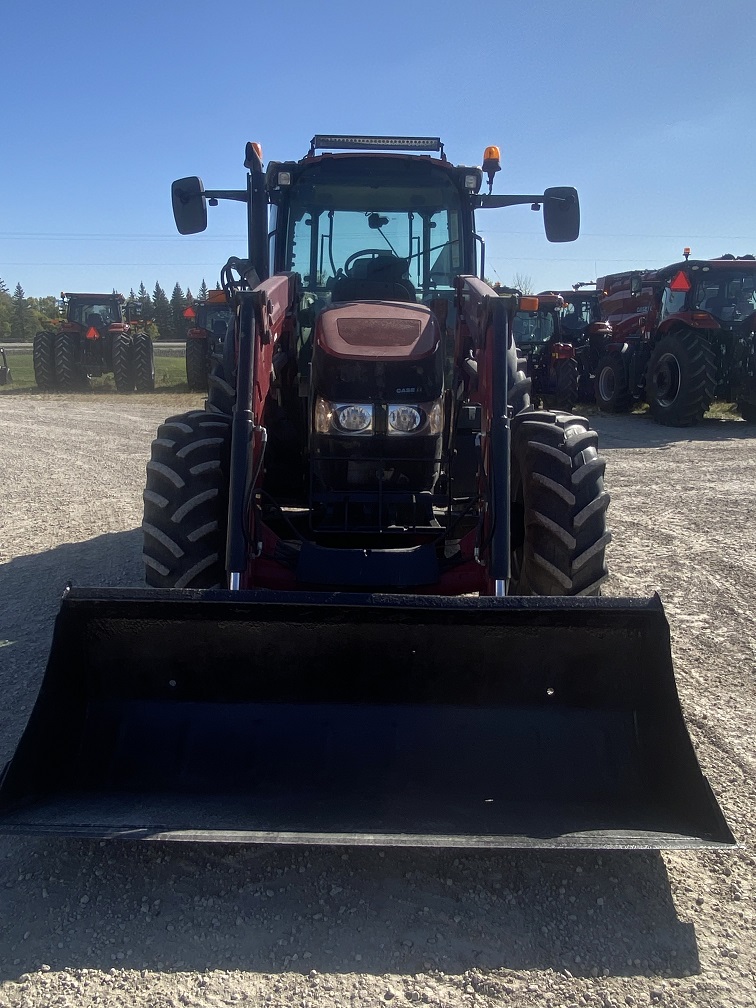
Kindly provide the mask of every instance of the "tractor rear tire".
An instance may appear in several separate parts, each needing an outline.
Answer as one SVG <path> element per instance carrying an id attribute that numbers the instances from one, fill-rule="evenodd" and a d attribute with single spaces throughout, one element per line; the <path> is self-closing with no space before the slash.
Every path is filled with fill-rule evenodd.
<path id="1" fill-rule="evenodd" d="M 185 354 L 187 381 L 189 389 L 193 391 L 208 391 L 208 342 L 206 338 L 192 338 L 186 340 Z"/>
<path id="2" fill-rule="evenodd" d="M 554 401 L 557 409 L 572 412 L 578 400 L 578 365 L 576 359 L 564 359 L 555 361 L 555 390 Z"/>
<path id="3" fill-rule="evenodd" d="M 700 421 L 713 400 L 716 389 L 717 367 L 713 351 L 708 341 L 689 330 L 680 329 L 662 337 L 654 348 L 646 374 L 646 396 L 653 419 L 663 425 L 681 427 L 694 425 Z"/>
<path id="4" fill-rule="evenodd" d="M 74 334 L 67 332 L 59 332 L 55 336 L 54 345 L 55 371 L 58 391 L 65 392 L 87 391 L 90 387 L 90 376 L 83 371 L 81 365 L 77 362 L 76 341 Z"/>
<path id="5" fill-rule="evenodd" d="M 611 538 L 606 526 L 606 514 L 610 497 L 604 488 L 605 461 L 597 452 L 598 436 L 581 417 L 543 411 L 534 411 L 515 418 L 512 423 L 512 575 L 511 593 L 519 595 L 555 596 L 600 595 L 600 585 L 608 575 L 604 551 Z"/>
<path id="6" fill-rule="evenodd" d="M 604 355 L 599 359 L 595 379 L 595 400 L 600 409 L 609 413 L 620 413 L 627 412 L 630 406 L 632 398 L 628 388 L 628 383 L 624 363 L 620 354 L 616 353 L 609 353 Z"/>
<path id="7" fill-rule="evenodd" d="M 40 331 L 34 336 L 32 353 L 35 382 L 40 389 L 46 391 L 53 391 L 56 387 L 54 334 L 46 331 Z"/>
<path id="8" fill-rule="evenodd" d="M 112 351 L 112 361 L 114 380 L 117 392 L 124 394 L 133 393 L 135 384 L 134 373 L 132 339 L 128 334 L 118 333 L 113 336 Z"/>
<path id="9" fill-rule="evenodd" d="M 137 392 L 153 392 L 155 387 L 154 349 L 152 341 L 148 335 L 140 332 L 135 334 L 133 338 L 133 358 L 134 384 Z"/>
<path id="10" fill-rule="evenodd" d="M 153 443 L 147 471 L 143 519 L 145 579 L 148 586 L 163 588 L 209 588 L 226 586 L 225 563 L 231 436 L 231 418 L 198 410 L 168 418 L 160 427 Z"/>

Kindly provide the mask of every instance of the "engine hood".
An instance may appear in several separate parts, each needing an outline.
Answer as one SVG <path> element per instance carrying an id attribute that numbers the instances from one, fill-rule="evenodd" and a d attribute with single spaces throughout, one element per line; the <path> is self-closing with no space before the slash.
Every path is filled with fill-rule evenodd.
<path id="1" fill-rule="evenodd" d="M 423 359 L 433 354 L 440 343 L 441 335 L 436 317 L 427 306 L 396 302 L 361 301 L 340 304 L 324 309 L 317 318 L 315 340 L 316 348 L 332 357 L 356 360 L 406 361 Z"/>

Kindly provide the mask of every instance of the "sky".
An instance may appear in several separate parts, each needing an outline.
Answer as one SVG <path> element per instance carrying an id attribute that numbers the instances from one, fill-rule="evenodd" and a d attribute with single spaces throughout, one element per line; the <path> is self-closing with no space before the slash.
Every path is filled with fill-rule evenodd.
<path id="1" fill-rule="evenodd" d="M 212 288 L 227 257 L 246 254 L 244 205 L 221 203 L 201 236 L 179 237 L 171 214 L 170 185 L 175 178 L 198 174 L 207 188 L 244 188 L 244 143 L 260 141 L 265 161 L 302 158 L 315 132 L 440 136 L 453 163 L 480 165 L 486 145 L 497 144 L 503 153 L 494 193 L 536 193 L 551 185 L 577 186 L 581 203 L 581 238 L 567 245 L 546 242 L 541 215 L 524 206 L 480 212 L 477 227 L 486 240 L 486 275 L 503 283 L 528 277 L 533 290 L 559 289 L 627 268 L 658 267 L 678 261 L 687 245 L 695 258 L 756 253 L 756 87 L 753 70 L 756 12 L 754 0 L 613 2 L 609 0 L 502 0 L 479 6 L 424 0 L 332 0 L 214 4 L 198 0 L 134 0 L 128 6 L 111 0 L 80 0 L 69 6 L 45 0 L 6 0 L 0 25 L 0 93 L 5 97 L 0 172 L 0 277 L 11 291 L 20 283 L 27 296 L 41 297 L 65 291 L 153 290 L 157 281 L 170 294 L 176 282 L 196 293 L 203 278 Z"/>

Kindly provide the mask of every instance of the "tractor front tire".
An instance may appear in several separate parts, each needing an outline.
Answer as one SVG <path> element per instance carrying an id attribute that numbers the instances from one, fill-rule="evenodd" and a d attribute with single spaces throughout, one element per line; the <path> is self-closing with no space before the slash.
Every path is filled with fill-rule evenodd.
<path id="1" fill-rule="evenodd" d="M 627 412 L 630 406 L 631 400 L 624 363 L 620 354 L 616 353 L 603 354 L 598 363 L 595 379 L 595 400 L 600 409 L 606 412 L 613 413 Z"/>
<path id="2" fill-rule="evenodd" d="M 578 365 L 576 360 L 572 358 L 555 361 L 555 388 L 554 401 L 557 409 L 571 412 L 578 401 Z"/>
<path id="3" fill-rule="evenodd" d="M 600 595 L 600 585 L 608 575 L 604 551 L 611 538 L 606 526 L 609 495 L 604 488 L 605 461 L 597 452 L 598 436 L 581 417 L 543 411 L 534 411 L 515 418 L 512 423 L 511 523 L 512 575 L 511 594 L 547 596 Z"/>
<path id="4" fill-rule="evenodd" d="M 531 408 L 531 401 L 532 379 L 526 375 L 527 359 L 518 357 L 516 349 L 513 344 L 508 353 L 508 405 L 512 408 L 513 416 Z"/>
<path id="5" fill-rule="evenodd" d="M 135 384 L 134 373 L 132 340 L 130 336 L 124 333 L 118 333 L 113 336 L 112 351 L 112 361 L 114 380 L 117 392 L 124 394 L 133 393 Z"/>
<path id="6" fill-rule="evenodd" d="M 192 338 L 186 340 L 185 354 L 187 381 L 189 389 L 193 391 L 208 391 L 208 342 L 206 338 Z"/>
<path id="7" fill-rule="evenodd" d="M 32 353 L 35 382 L 40 389 L 46 391 L 53 391 L 56 387 L 55 358 L 55 338 L 53 333 L 41 331 L 34 336 Z"/>
<path id="8" fill-rule="evenodd" d="M 160 427 L 153 443 L 147 471 L 143 519 L 145 579 L 148 586 L 163 588 L 202 588 L 225 587 L 225 558 L 231 439 L 231 417 L 198 410 L 168 418 Z"/>
<path id="9" fill-rule="evenodd" d="M 208 393 L 206 404 L 209 411 L 229 415 L 233 413 L 236 401 L 234 347 L 234 340 L 233 335 L 229 333 L 220 349 L 217 345 L 211 356 L 208 383 Z"/>
<path id="10" fill-rule="evenodd" d="M 646 376 L 646 396 L 653 419 L 663 425 L 679 427 L 690 426 L 700 422 L 715 396 L 717 368 L 713 351 L 708 341 L 689 330 L 681 329 L 661 337 L 650 358 Z"/>
<path id="11" fill-rule="evenodd" d="M 152 341 L 147 333 L 135 333 L 133 340 L 133 358 L 134 384 L 137 392 L 153 392 L 155 387 L 154 349 Z"/>

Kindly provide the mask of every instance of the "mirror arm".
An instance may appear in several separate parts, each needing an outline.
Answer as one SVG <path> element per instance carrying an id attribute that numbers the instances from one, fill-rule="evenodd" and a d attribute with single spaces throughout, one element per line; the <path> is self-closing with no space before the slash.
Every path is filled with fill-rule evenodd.
<path id="1" fill-rule="evenodd" d="M 547 196 L 544 194 L 538 194 L 534 195 L 513 195 L 509 196 L 487 195 L 479 195 L 474 197 L 476 208 L 500 208 L 509 206 L 529 204 L 541 204 L 545 201 L 563 203 L 567 203 L 571 200 L 566 197 Z"/>
<path id="2" fill-rule="evenodd" d="M 244 202 L 248 202 L 248 195 L 246 190 L 205 190 L 202 195 L 207 199 L 223 199 Z"/>

